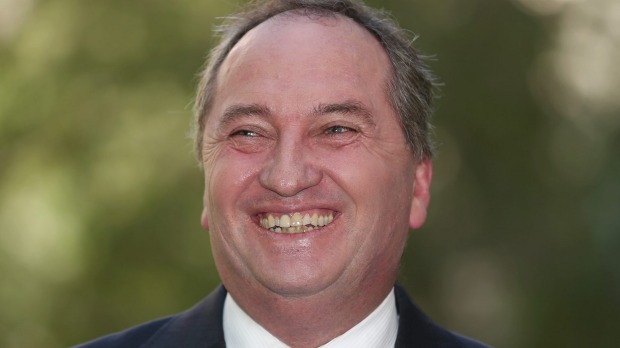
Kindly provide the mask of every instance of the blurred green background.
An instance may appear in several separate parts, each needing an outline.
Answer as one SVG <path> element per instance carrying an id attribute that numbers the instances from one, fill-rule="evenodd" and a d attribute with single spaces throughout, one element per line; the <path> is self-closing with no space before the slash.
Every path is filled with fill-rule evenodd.
<path id="1" fill-rule="evenodd" d="M 210 30 L 240 2 L 233 0 L 159 1 L 0 0 L 0 347 L 64 347 L 189 307 L 219 283 L 211 258 L 207 232 L 200 228 L 202 176 L 194 161 L 188 134 L 196 75 L 213 40 Z M 430 65 L 444 83 L 435 118 L 439 152 L 436 163 L 429 223 L 411 235 L 399 279 L 434 320 L 498 347 L 616 347 L 620 342 L 620 26 L 620 3 L 615 0 L 375 0 L 368 3 L 390 10 L 402 25 L 420 36 L 415 45 L 434 57 Z"/>

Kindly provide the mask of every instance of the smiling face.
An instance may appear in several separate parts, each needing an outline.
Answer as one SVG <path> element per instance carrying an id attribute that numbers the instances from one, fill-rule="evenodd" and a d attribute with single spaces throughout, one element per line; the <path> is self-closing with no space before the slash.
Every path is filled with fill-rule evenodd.
<path id="1" fill-rule="evenodd" d="M 203 225 L 209 229 L 215 262 L 223 282 L 231 293 L 273 293 L 283 296 L 304 297 L 327 293 L 340 295 L 380 292 L 385 296 L 394 283 L 409 227 L 417 228 L 424 222 L 432 167 L 427 161 L 416 164 L 406 144 L 398 119 L 388 101 L 386 87 L 390 74 L 390 62 L 382 47 L 372 35 L 352 21 L 342 17 L 314 19 L 299 16 L 279 15 L 261 24 L 246 34 L 234 47 L 220 68 L 216 94 L 205 128 L 203 150 L 205 182 Z"/>

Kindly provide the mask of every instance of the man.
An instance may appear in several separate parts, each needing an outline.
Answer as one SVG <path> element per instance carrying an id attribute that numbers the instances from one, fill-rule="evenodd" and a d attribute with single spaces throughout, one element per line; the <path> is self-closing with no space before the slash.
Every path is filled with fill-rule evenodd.
<path id="1" fill-rule="evenodd" d="M 209 230 L 214 258 L 223 285 L 191 310 L 91 342 L 83 347 L 481 347 L 480 343 L 449 332 L 432 323 L 411 303 L 403 289 L 394 285 L 409 229 L 417 229 L 425 222 L 432 172 L 428 122 L 432 99 L 432 78 L 409 40 L 397 26 L 379 13 L 353 0 L 284 0 L 259 2 L 230 19 L 202 77 L 197 100 L 197 152 L 204 169 L 205 187 L 202 225 Z"/>

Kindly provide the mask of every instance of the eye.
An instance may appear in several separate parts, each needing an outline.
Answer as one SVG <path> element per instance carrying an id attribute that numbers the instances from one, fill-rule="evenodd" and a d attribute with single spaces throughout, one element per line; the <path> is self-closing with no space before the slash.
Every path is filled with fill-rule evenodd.
<path id="1" fill-rule="evenodd" d="M 244 130 L 239 130 L 234 132 L 229 136 L 233 137 L 237 136 L 246 137 L 255 137 L 259 136 L 257 132 L 243 129 Z"/>
<path id="2" fill-rule="evenodd" d="M 355 130 L 349 127 L 337 125 L 336 126 L 332 126 L 328 128 L 325 130 L 325 134 L 340 134 L 348 132 L 355 132 Z"/>
<path id="3" fill-rule="evenodd" d="M 265 149 L 271 142 L 271 138 L 269 136 L 269 132 L 262 128 L 249 125 L 245 125 L 238 128 L 234 128 L 229 131 L 228 140 L 227 144 L 233 149 L 246 154 L 255 153 Z"/>

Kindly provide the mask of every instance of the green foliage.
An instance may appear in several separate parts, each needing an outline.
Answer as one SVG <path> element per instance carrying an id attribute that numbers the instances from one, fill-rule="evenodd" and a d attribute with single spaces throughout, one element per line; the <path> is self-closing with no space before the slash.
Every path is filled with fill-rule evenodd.
<path id="1" fill-rule="evenodd" d="M 208 293 L 219 281 L 211 257 L 208 235 L 200 226 L 202 174 L 194 161 L 189 131 L 196 76 L 212 43 L 211 28 L 236 5 L 228 1 L 10 1 L 0 13 L 0 104 L 0 347 L 64 347 L 186 308 Z M 515 2 L 483 0 L 437 1 L 368 1 L 392 11 L 401 24 L 421 36 L 414 44 L 435 57 L 430 65 L 443 82 L 435 120 L 439 146 L 429 221 L 423 229 L 412 232 L 401 272 L 401 280 L 431 316 L 451 328 L 501 347 L 612 347 L 620 338 L 614 324 L 620 320 L 620 260 L 616 251 L 620 243 L 620 173 L 617 104 L 596 109 L 587 97 L 580 102 L 581 109 L 568 114 L 552 100 L 566 83 L 541 62 L 556 41 L 561 15 L 534 16 Z M 582 114 L 587 122 L 575 121 Z"/>

